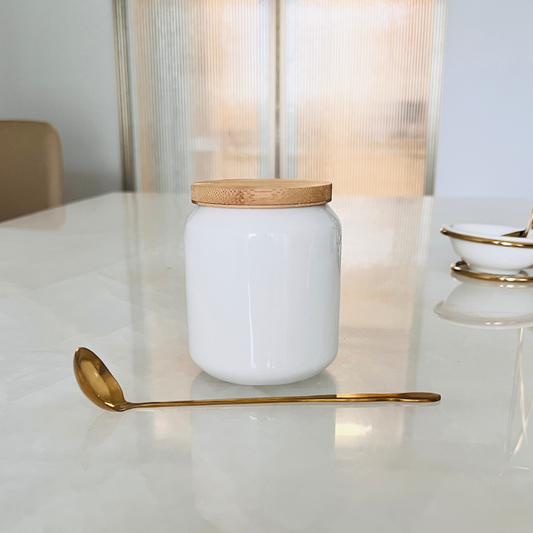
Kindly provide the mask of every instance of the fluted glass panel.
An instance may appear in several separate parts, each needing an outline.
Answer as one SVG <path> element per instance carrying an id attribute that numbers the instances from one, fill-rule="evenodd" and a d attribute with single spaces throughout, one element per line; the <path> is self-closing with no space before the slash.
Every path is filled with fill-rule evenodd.
<path id="1" fill-rule="evenodd" d="M 261 178 L 274 177 L 331 180 L 337 195 L 421 195 L 434 166 L 441 70 L 444 0 L 117 0 L 117 43 L 123 124 L 125 166 L 132 188 L 150 191 L 187 191 L 192 181 L 227 178 Z"/>
<path id="2" fill-rule="evenodd" d="M 424 192 L 428 115 L 431 84 L 432 62 L 441 60 L 434 57 L 434 27 L 436 0 L 286 0 L 286 61 L 285 68 L 286 98 L 283 116 L 286 142 L 282 144 L 282 165 L 284 176 L 302 179 L 328 179 L 334 183 L 337 194 L 402 195 L 420 195 Z"/>
<path id="3" fill-rule="evenodd" d="M 129 42 L 133 52 L 131 62 L 133 93 L 132 111 L 137 159 L 137 188 L 144 190 L 171 191 L 186 190 L 192 181 L 209 179 L 257 177 L 260 171 L 261 123 L 265 126 L 268 120 L 261 106 L 268 112 L 268 11 L 259 0 L 131 0 L 129 4 Z"/>

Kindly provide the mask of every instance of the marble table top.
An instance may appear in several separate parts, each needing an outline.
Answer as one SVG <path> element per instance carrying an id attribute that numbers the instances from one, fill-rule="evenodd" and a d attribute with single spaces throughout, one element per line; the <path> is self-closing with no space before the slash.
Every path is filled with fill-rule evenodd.
<path id="1" fill-rule="evenodd" d="M 449 267 L 457 259 L 438 229 L 442 223 L 483 222 L 525 226 L 531 207 L 526 200 L 338 197 L 332 205 L 344 225 L 340 350 L 336 361 L 320 376 L 291 386 L 249 388 L 222 383 L 200 372 L 188 356 L 183 264 L 182 229 L 191 206 L 185 196 L 115 193 L 0 224 L 0 531 L 17 533 L 50 532 L 220 532 L 496 533 L 533 531 L 533 443 L 529 421 L 533 398 L 533 289 L 478 285 L 452 278 Z M 131 401 L 238 396 L 418 390 L 442 393 L 442 402 L 433 405 L 365 404 L 359 406 L 289 405 L 130 411 L 122 414 L 100 411 L 80 393 L 72 373 L 72 357 L 77 346 L 88 346 L 103 358 Z"/>

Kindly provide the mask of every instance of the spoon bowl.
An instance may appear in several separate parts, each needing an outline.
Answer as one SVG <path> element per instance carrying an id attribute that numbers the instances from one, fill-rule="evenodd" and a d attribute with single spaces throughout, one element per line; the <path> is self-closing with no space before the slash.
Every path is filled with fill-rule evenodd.
<path id="1" fill-rule="evenodd" d="M 87 398 L 100 407 L 107 410 L 122 411 L 126 409 L 120 407 L 127 404 L 121 387 L 118 382 L 114 377 L 100 358 L 92 351 L 83 347 L 76 349 L 73 366 L 76 379 L 80 388 Z"/>
<path id="2" fill-rule="evenodd" d="M 162 402 L 152 402 L 134 403 L 125 400 L 122 388 L 100 358 L 93 352 L 87 348 L 80 347 L 76 350 L 74 358 L 74 373 L 81 390 L 89 400 L 102 409 L 120 412 L 135 408 L 169 407 L 184 406 L 205 406 L 257 404 L 300 403 L 363 402 L 385 401 L 419 403 L 438 402 L 441 398 L 440 394 L 423 392 L 387 393 L 339 394 L 320 395 L 241 398 L 194 400 L 185 400 Z"/>

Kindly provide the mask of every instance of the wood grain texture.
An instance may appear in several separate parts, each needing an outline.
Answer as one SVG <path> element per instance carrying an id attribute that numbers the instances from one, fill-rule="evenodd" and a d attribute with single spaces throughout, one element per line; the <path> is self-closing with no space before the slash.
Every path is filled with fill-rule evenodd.
<path id="1" fill-rule="evenodd" d="M 303 180 L 265 179 L 228 179 L 198 182 L 191 185 L 191 199 L 193 203 L 204 206 L 240 208 L 284 208 L 323 205 L 331 201 L 332 191 L 332 186 L 330 182 Z"/>

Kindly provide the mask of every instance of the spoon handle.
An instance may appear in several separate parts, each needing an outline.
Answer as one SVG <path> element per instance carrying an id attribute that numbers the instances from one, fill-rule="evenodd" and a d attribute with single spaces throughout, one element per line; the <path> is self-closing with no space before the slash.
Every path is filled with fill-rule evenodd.
<path id="1" fill-rule="evenodd" d="M 529 221 L 527 227 L 523 230 L 521 230 L 509 233 L 502 235 L 505 237 L 514 237 L 527 238 L 527 237 L 533 226 L 533 210 L 532 210 Z"/>
<path id="2" fill-rule="evenodd" d="M 207 406 L 230 405 L 255 404 L 300 403 L 339 403 L 362 402 L 372 402 L 381 401 L 421 403 L 436 402 L 440 400 L 441 396 L 435 393 L 421 392 L 406 392 L 404 393 L 376 393 L 324 395 L 268 397 L 191 400 L 160 402 L 128 403 L 124 405 L 124 410 L 138 408 L 192 406 Z"/>
<path id="3" fill-rule="evenodd" d="M 533 209 L 528 223 L 528 224 L 525 230 L 524 231 L 523 237 L 527 238 L 528 235 L 532 228 L 533 224 Z"/>

